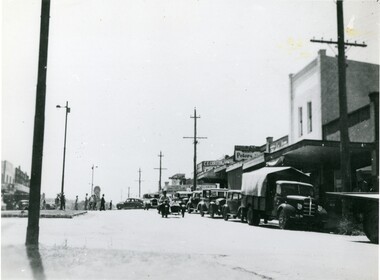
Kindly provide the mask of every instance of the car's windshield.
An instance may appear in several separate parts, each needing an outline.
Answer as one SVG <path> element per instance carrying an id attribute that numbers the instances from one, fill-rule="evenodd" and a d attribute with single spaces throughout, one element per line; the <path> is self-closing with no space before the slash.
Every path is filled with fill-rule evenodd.
<path id="1" fill-rule="evenodd" d="M 284 196 L 291 195 L 311 196 L 312 197 L 314 196 L 314 192 L 312 187 L 310 186 L 294 184 L 282 184 L 280 190 L 280 194 Z"/>

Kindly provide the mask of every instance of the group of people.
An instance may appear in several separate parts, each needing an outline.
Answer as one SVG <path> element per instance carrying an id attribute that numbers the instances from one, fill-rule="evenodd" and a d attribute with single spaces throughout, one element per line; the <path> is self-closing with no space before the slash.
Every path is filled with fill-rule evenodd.
<path id="1" fill-rule="evenodd" d="M 64 193 L 60 194 L 57 194 L 57 196 L 55 200 L 55 204 L 57 209 L 60 208 L 63 210 L 65 210 L 66 203 L 66 199 Z"/>
<path id="2" fill-rule="evenodd" d="M 103 194 L 100 200 L 95 194 L 88 197 L 88 196 L 87 192 L 85 196 L 83 210 L 98 210 L 98 205 L 100 211 L 104 211 L 106 210 L 106 206 L 105 195 Z M 57 196 L 55 199 L 55 203 L 56 209 L 60 209 L 65 210 L 66 208 L 66 199 L 64 194 L 57 194 Z M 74 204 L 74 210 L 79 210 L 80 206 L 79 205 L 79 199 L 77 194 Z M 45 209 L 44 205 L 46 205 L 46 203 L 44 197 L 41 200 L 41 205 L 42 209 Z M 109 203 L 109 210 L 112 210 L 112 199 Z"/>
<path id="3" fill-rule="evenodd" d="M 88 195 L 87 192 L 85 197 L 84 204 L 84 210 L 97 210 L 97 207 L 99 200 L 95 194 L 89 197 L 88 199 Z M 105 195 L 103 194 L 101 199 L 100 200 L 100 205 L 99 210 L 101 211 L 105 211 L 106 202 L 104 197 Z M 77 207 L 78 209 L 77 200 L 78 202 L 78 197 L 77 195 L 76 200 L 75 209 L 78 210 Z M 109 204 L 109 210 L 112 210 L 112 199 Z"/>

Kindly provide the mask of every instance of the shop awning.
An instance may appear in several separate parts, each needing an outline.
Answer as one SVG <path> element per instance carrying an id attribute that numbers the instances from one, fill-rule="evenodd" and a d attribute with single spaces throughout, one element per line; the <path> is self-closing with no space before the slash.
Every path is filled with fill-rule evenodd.
<path id="1" fill-rule="evenodd" d="M 340 164 L 340 142 L 336 141 L 308 140 L 303 140 L 285 148 L 270 154 L 266 154 L 265 158 L 268 165 L 276 165 L 275 162 L 278 161 L 278 165 L 282 165 L 293 166 L 297 168 L 302 168 L 303 170 L 308 167 L 324 165 L 328 165 L 334 168 L 339 168 Z M 351 166 L 356 169 L 371 165 L 371 153 L 374 148 L 374 143 L 350 143 L 349 148 L 351 156 Z"/>

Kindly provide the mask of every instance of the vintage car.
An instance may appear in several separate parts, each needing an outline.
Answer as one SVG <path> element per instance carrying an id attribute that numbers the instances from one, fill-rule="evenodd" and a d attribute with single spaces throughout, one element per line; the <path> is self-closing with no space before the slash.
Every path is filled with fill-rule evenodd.
<path id="1" fill-rule="evenodd" d="M 29 206 L 29 200 L 21 200 L 17 202 L 16 208 L 19 210 L 28 210 Z"/>
<path id="2" fill-rule="evenodd" d="M 197 208 L 200 209 L 200 213 L 202 217 L 203 217 L 205 213 L 209 214 L 212 219 L 216 215 L 222 215 L 222 206 L 225 204 L 226 194 L 228 190 L 226 189 L 215 188 L 213 189 L 206 189 L 202 191 L 202 198 Z"/>
<path id="3" fill-rule="evenodd" d="M 223 206 L 223 217 L 226 221 L 231 217 L 236 218 L 240 218 L 241 221 L 244 222 L 244 218 L 245 214 L 242 207 L 241 206 L 241 201 L 242 197 L 241 190 L 231 190 L 227 192 L 226 202 Z"/>
<path id="4" fill-rule="evenodd" d="M 187 203 L 187 209 L 188 213 L 190 213 L 194 211 L 199 211 L 199 208 L 197 208 L 202 197 L 202 190 L 192 191 L 192 195 L 189 199 Z"/>
<path id="5" fill-rule="evenodd" d="M 125 200 L 127 201 L 122 202 L 118 203 L 117 203 L 116 207 L 118 210 L 127 209 L 142 209 L 143 207 L 143 202 L 141 199 L 135 198 L 129 198 Z"/>
<path id="6" fill-rule="evenodd" d="M 144 210 L 148 210 L 151 208 L 157 208 L 158 204 L 158 203 L 160 196 L 158 193 L 148 193 L 143 195 L 143 206 Z"/>

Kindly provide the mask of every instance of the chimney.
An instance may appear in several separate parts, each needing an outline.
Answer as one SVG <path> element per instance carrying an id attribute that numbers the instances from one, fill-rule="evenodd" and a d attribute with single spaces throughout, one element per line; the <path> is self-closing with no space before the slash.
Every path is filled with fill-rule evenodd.
<path id="1" fill-rule="evenodd" d="M 268 153 L 272 152 L 270 150 L 270 147 L 273 141 L 273 137 L 267 137 L 266 140 L 266 152 Z"/>
<path id="2" fill-rule="evenodd" d="M 318 51 L 318 55 L 321 56 L 326 56 L 326 50 L 325 49 L 321 49 Z"/>

